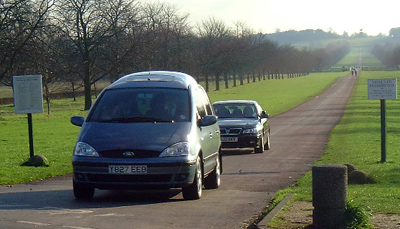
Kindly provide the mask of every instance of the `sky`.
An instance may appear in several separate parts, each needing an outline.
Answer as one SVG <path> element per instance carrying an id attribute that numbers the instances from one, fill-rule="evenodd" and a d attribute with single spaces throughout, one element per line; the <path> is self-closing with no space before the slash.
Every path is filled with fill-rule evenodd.
<path id="1" fill-rule="evenodd" d="M 325 31 L 331 31 L 341 35 L 346 32 L 350 35 L 362 31 L 369 35 L 376 35 L 380 34 L 388 35 L 390 29 L 400 27 L 400 1 L 396 0 L 285 0 L 141 0 L 141 2 L 162 2 L 169 3 L 176 6 L 179 12 L 183 14 L 189 14 L 189 20 L 191 24 L 195 25 L 210 18 L 214 18 L 223 22 L 229 26 L 233 26 L 235 22 L 243 22 L 255 32 L 268 33 L 273 33 L 279 30 L 283 32 L 290 30 L 321 29 Z"/>

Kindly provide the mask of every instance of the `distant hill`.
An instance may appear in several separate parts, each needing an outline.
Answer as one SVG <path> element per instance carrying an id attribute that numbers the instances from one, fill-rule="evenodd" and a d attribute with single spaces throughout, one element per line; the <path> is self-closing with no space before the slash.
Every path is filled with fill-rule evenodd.
<path id="1" fill-rule="evenodd" d="M 327 32 L 323 32 L 325 31 L 319 29 L 317 30 L 313 30 L 309 29 L 311 30 L 307 30 L 299 31 L 291 30 L 283 32 L 279 32 L 271 34 L 267 34 L 265 37 L 268 39 L 277 43 L 280 45 L 306 46 L 314 46 L 312 48 L 320 48 L 321 42 L 324 43 L 329 40 L 342 39 L 343 37 L 335 33 Z"/>
<path id="2" fill-rule="evenodd" d="M 265 38 L 274 42 L 280 45 L 289 45 L 301 48 L 307 48 L 312 49 L 323 48 L 330 44 L 340 42 L 348 42 L 351 48 L 347 56 L 346 56 L 335 65 L 336 67 L 349 66 L 355 66 L 359 61 L 360 53 L 362 56 L 362 65 L 367 66 L 381 66 L 383 65 L 371 52 L 374 46 L 379 45 L 393 44 L 394 45 L 400 45 L 400 36 L 369 36 L 361 32 L 361 33 L 350 36 L 345 35 L 345 36 L 330 32 L 326 32 L 320 29 L 314 30 L 309 29 L 300 31 L 291 30 L 283 32 L 279 32 L 271 34 L 266 34 Z"/>

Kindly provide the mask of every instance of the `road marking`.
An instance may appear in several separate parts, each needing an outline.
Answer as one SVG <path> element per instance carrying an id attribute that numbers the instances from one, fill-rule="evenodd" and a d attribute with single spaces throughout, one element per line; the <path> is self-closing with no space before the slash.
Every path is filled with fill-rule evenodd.
<path id="1" fill-rule="evenodd" d="M 79 229 L 93 229 L 95 228 L 82 227 L 68 226 L 63 226 L 63 228 Z"/>
<path id="2" fill-rule="evenodd" d="M 45 223 L 36 222 L 26 221 L 15 221 L 18 223 L 24 224 L 28 224 L 38 226 L 51 226 L 51 224 Z"/>
<path id="3" fill-rule="evenodd" d="M 103 214 L 93 215 L 96 216 L 104 217 L 111 216 L 115 216 L 118 214 L 114 213 L 106 213 L 108 214 Z"/>
<path id="4" fill-rule="evenodd" d="M 128 216 L 126 214 L 122 214 L 112 213 L 105 213 L 107 214 L 103 214 L 93 215 L 96 217 L 102 217 L 117 216 L 121 217 Z"/>
<path id="5" fill-rule="evenodd" d="M 93 211 L 89 210 L 78 210 L 66 209 L 62 209 L 64 210 L 54 211 L 49 213 L 49 215 L 54 215 L 71 214 L 86 214 L 93 213 Z"/>

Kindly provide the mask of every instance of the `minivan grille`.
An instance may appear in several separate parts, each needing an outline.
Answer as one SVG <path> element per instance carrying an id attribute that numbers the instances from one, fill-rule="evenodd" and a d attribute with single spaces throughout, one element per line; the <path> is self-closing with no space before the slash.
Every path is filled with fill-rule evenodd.
<path id="1" fill-rule="evenodd" d="M 161 152 L 156 151 L 144 150 L 132 150 L 126 149 L 128 150 L 114 150 L 102 151 L 98 152 L 100 156 L 100 157 L 115 158 L 150 158 L 159 157 L 159 156 Z"/>
<path id="2" fill-rule="evenodd" d="M 117 183 L 163 183 L 170 182 L 172 176 L 171 174 L 149 175 L 121 175 L 99 174 L 87 174 L 87 176 L 90 182 L 96 182 Z"/>

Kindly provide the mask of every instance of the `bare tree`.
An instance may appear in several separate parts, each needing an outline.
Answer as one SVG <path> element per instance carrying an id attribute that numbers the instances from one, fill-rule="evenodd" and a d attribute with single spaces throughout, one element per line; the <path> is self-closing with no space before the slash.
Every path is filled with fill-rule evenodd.
<path id="1" fill-rule="evenodd" d="M 185 43 L 183 43 L 185 39 L 190 33 L 190 27 L 187 21 L 188 15 L 181 15 L 175 5 L 159 2 L 155 3 L 143 4 L 141 8 L 142 28 L 142 34 L 141 38 L 142 42 L 141 48 L 142 64 L 145 70 L 159 69 L 180 70 L 182 69 L 185 61 L 183 54 L 185 50 Z"/>
<path id="2" fill-rule="evenodd" d="M 214 74 L 216 86 L 216 90 L 219 90 L 219 84 L 220 78 L 225 68 L 226 70 L 228 52 L 229 46 L 229 42 L 232 37 L 231 33 L 231 29 L 226 26 L 222 21 L 217 20 L 214 18 L 210 18 L 204 21 L 199 25 L 197 27 L 197 33 L 200 40 L 200 50 L 198 60 L 201 67 L 202 71 L 206 78 L 206 90 L 208 90 L 208 79 L 209 75 Z"/>
<path id="3" fill-rule="evenodd" d="M 69 40 L 75 46 L 76 58 L 79 62 L 80 76 L 83 80 L 85 99 L 85 110 L 89 109 L 92 103 L 91 94 L 91 85 L 93 84 L 109 73 L 108 71 L 104 72 L 95 72 L 96 66 L 100 66 L 103 50 L 106 44 L 103 42 L 115 36 L 122 28 L 127 29 L 122 25 L 119 30 L 116 27 L 120 21 L 122 15 L 131 13 L 133 1 L 128 1 L 120 0 L 116 1 L 110 0 L 61 0 L 58 3 L 56 15 L 59 16 L 58 25 L 59 30 L 67 40 Z M 126 21 L 121 23 L 127 25 Z"/>
<path id="4" fill-rule="evenodd" d="M 0 80 L 7 85 L 11 85 L 11 76 L 14 74 L 28 74 L 29 65 L 29 60 L 25 58 L 32 44 L 33 39 L 37 38 L 39 32 L 43 27 L 44 20 L 49 11 L 54 4 L 54 0 L 34 0 L 30 1 L 22 0 L 1 0 L 0 5 Z"/>

